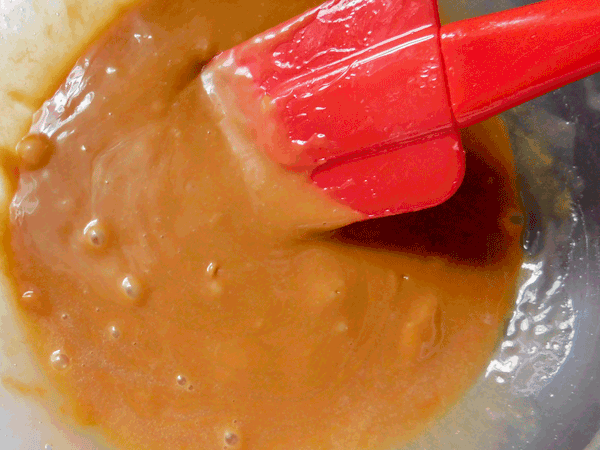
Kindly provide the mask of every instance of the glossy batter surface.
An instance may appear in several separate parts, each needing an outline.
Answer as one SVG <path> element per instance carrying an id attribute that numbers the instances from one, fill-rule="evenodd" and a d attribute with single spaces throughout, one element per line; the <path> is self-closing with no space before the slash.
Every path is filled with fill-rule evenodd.
<path id="1" fill-rule="evenodd" d="M 184 0 L 173 2 L 151 1 L 126 16 L 84 55 L 60 90 L 38 113 L 30 135 L 17 147 L 22 162 L 18 188 L 11 207 L 12 251 L 21 309 L 35 353 L 67 398 L 80 424 L 100 426 L 122 448 L 189 449 L 388 449 L 410 438 L 460 396 L 480 372 L 499 335 L 511 303 L 516 273 L 521 261 L 519 242 L 522 222 L 506 135 L 498 121 L 465 132 L 468 174 L 460 192 L 446 204 L 430 210 L 333 229 L 358 220 L 358 216 L 263 158 L 248 136 L 233 141 L 223 134 L 221 111 L 214 109 L 196 76 L 211 55 L 309 7 L 310 3 L 243 0 L 209 3 Z"/>

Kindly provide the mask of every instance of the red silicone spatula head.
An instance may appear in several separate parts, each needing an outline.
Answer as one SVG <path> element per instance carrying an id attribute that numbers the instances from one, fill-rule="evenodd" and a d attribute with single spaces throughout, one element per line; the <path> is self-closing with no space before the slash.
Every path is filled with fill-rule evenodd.
<path id="1" fill-rule="evenodd" d="M 435 0 L 331 0 L 218 56 L 205 71 L 203 80 L 210 91 L 216 79 L 227 81 L 228 94 L 245 116 L 252 134 L 270 158 L 290 170 L 303 171 L 318 185 L 335 198 L 370 217 L 413 211 L 436 205 L 450 197 L 458 188 L 464 172 L 464 158 L 458 131 L 459 127 L 474 123 L 600 69 L 600 3 L 594 0 L 549 0 L 530 6 L 439 27 Z"/>

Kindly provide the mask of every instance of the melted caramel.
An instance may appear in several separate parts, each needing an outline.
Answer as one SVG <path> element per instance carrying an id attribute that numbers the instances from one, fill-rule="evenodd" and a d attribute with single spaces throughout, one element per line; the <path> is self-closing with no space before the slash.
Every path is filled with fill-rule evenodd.
<path id="1" fill-rule="evenodd" d="M 190 449 L 386 449 L 409 439 L 458 398 L 480 372 L 496 342 L 511 302 L 516 273 L 522 259 L 519 244 L 522 222 L 508 140 L 502 124 L 494 120 L 464 132 L 468 171 L 462 188 L 448 203 L 429 210 L 335 228 L 359 218 L 295 176 L 273 165 L 245 138 L 234 140 L 224 134 L 221 113 L 212 105 L 197 78 L 204 62 L 214 54 L 310 6 L 301 0 L 289 2 L 242 0 L 215 3 L 154 0 L 127 15 L 85 54 L 56 95 L 45 104 L 21 147 L 24 155 L 19 185 L 11 206 L 12 252 L 22 315 L 30 335 L 32 349 L 71 403 L 81 424 L 98 426 L 123 448 Z"/>

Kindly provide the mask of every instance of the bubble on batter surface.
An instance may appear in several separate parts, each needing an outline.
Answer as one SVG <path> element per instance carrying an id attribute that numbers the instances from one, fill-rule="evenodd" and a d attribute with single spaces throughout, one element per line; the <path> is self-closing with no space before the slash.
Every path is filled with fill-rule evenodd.
<path id="1" fill-rule="evenodd" d="M 41 303 L 42 298 L 42 294 L 39 290 L 34 288 L 26 291 L 22 294 L 21 299 L 21 303 L 25 306 L 29 307 L 30 306 L 35 306 Z"/>
<path id="2" fill-rule="evenodd" d="M 226 446 L 226 448 L 238 448 L 241 444 L 241 440 L 240 436 L 236 433 L 235 432 L 227 431 L 224 435 L 224 442 Z"/>
<path id="3" fill-rule="evenodd" d="M 120 286 L 123 293 L 126 297 L 132 301 L 136 302 L 140 300 L 142 296 L 143 290 L 142 284 L 138 278 L 132 275 L 128 275 L 123 278 Z"/>
<path id="4" fill-rule="evenodd" d="M 61 371 L 67 369 L 70 365 L 70 358 L 65 354 L 63 350 L 56 350 L 51 354 L 50 359 L 51 366 L 56 370 Z"/>
<path id="5" fill-rule="evenodd" d="M 116 340 L 120 338 L 121 336 L 121 331 L 119 327 L 115 324 L 110 324 L 107 329 L 108 336 L 112 339 Z"/>
<path id="6" fill-rule="evenodd" d="M 209 263 L 206 269 L 206 273 L 209 278 L 215 278 L 218 274 L 220 267 L 218 263 L 213 261 Z"/>
<path id="7" fill-rule="evenodd" d="M 54 151 L 54 146 L 50 139 L 44 135 L 40 134 L 32 134 L 24 138 L 17 144 L 16 151 L 20 161 L 20 165 L 29 170 L 36 170 L 46 165 L 50 159 Z"/>
<path id="8" fill-rule="evenodd" d="M 21 296 L 19 304 L 25 309 L 29 311 L 37 313 L 43 315 L 47 315 L 50 313 L 51 307 L 48 297 L 42 293 L 39 289 L 35 288 L 30 288 L 24 292 Z"/>
<path id="9" fill-rule="evenodd" d="M 84 229 L 84 236 L 87 243 L 89 245 L 93 248 L 100 249 L 105 248 L 108 240 L 108 232 L 105 225 L 102 224 L 98 219 L 94 219 L 89 222 Z"/>

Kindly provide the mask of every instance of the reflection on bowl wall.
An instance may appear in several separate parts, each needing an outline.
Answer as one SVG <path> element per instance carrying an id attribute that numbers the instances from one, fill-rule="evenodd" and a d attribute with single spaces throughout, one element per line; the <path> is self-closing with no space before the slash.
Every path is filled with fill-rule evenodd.
<path id="1" fill-rule="evenodd" d="M 600 427 L 600 360 L 596 353 L 600 337 L 600 238 L 600 74 L 554 92 L 504 114 L 511 135 L 521 190 L 528 217 L 523 243 L 526 253 L 514 310 L 506 329 L 503 341 L 476 385 L 434 426 L 406 448 L 411 449 L 493 449 L 587 450 L 600 449 L 600 438 L 595 436 Z M 0 310 L 0 348 L 3 382 L 0 386 L 0 447 L 6 450 L 20 449 L 107 448 L 85 436 L 75 435 L 58 422 L 55 407 L 41 408 L 30 392 L 17 385 L 6 391 L 6 380 L 15 379 L 44 385 L 43 376 L 29 356 L 9 305 L 4 301 Z M 438 0 L 450 21 L 534 2 L 527 0 Z M 46 403 L 52 405 L 55 394 L 50 394 Z"/>

